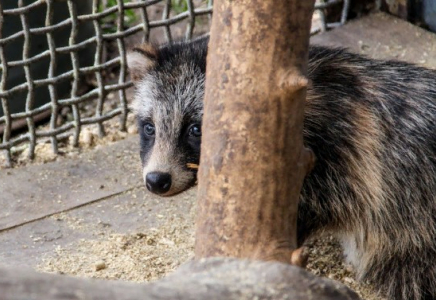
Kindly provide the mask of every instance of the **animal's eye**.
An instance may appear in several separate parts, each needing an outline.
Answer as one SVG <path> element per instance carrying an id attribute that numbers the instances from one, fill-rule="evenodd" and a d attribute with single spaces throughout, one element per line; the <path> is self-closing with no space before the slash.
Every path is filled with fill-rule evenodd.
<path id="1" fill-rule="evenodd" d="M 153 124 L 149 123 L 145 123 L 144 127 L 143 128 L 145 135 L 150 136 L 154 136 L 155 134 L 155 128 Z"/>
<path id="2" fill-rule="evenodd" d="M 198 124 L 194 124 L 189 127 L 189 135 L 195 137 L 201 137 L 202 133 L 201 135 L 201 126 Z"/>

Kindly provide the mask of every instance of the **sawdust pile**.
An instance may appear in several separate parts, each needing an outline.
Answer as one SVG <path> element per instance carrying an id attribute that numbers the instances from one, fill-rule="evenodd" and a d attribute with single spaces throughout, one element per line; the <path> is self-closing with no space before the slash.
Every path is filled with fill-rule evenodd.
<path id="1" fill-rule="evenodd" d="M 195 208 L 191 208 L 190 218 L 176 218 L 158 228 L 150 229 L 143 233 L 129 234 L 110 234 L 107 239 L 99 240 L 81 240 L 73 247 L 64 248 L 58 247 L 53 255 L 44 259 L 42 264 L 37 267 L 38 271 L 95 278 L 112 279 L 139 282 L 146 282 L 160 279 L 193 257 L 194 235 L 194 217 Z M 365 300 L 385 300 L 374 292 L 368 284 L 360 283 L 355 280 L 352 268 L 342 261 L 342 252 L 337 241 L 331 237 L 327 237 L 309 242 L 310 254 L 307 269 L 316 275 L 340 281 L 358 293 Z"/>
<path id="2" fill-rule="evenodd" d="M 318 276 L 326 277 L 341 282 L 358 293 L 361 298 L 367 300 L 386 300 L 377 294 L 368 283 L 359 282 L 355 280 L 355 275 L 352 266 L 346 264 L 343 260 L 342 250 L 337 240 L 330 236 L 313 240 L 308 243 L 308 245 L 310 252 L 308 263 L 306 269 Z"/>
<path id="3" fill-rule="evenodd" d="M 193 253 L 194 238 L 192 233 L 193 223 L 180 218 L 158 228 L 153 228 L 144 233 L 128 234 L 111 234 L 106 240 L 80 240 L 75 247 L 62 248 L 57 247 L 53 256 L 45 258 L 43 263 L 38 266 L 37 270 L 45 272 L 74 275 L 84 277 L 111 279 L 139 282 L 151 281 L 161 278 L 192 257 Z"/>

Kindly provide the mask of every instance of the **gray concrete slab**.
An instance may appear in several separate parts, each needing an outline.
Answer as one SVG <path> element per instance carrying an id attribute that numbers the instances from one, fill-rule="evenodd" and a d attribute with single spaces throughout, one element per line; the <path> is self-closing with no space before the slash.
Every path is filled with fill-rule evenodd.
<path id="1" fill-rule="evenodd" d="M 32 222 L 1 232 L 0 237 L 0 265 L 19 266 L 29 266 L 34 267 L 39 264 L 46 255 L 54 252 L 57 247 L 71 247 L 82 239 L 102 240 L 113 234 L 124 234 L 146 232 L 153 228 L 159 227 L 170 219 L 188 215 L 194 203 L 195 197 L 195 188 L 171 198 L 162 198 L 148 193 L 142 186 L 111 197 L 82 206 L 72 210 Z"/>
<path id="2" fill-rule="evenodd" d="M 130 138 L 98 150 L 86 153 L 78 159 L 66 159 L 42 165 L 33 165 L 21 168 L 0 171 L 0 230 L 11 228 L 60 212 L 71 209 L 118 194 L 142 185 L 137 142 L 137 138 Z"/>
<path id="3" fill-rule="evenodd" d="M 316 35 L 311 38 L 311 44 L 316 44 L 334 47 L 344 47 L 356 53 L 364 54 L 370 57 L 378 59 L 393 59 L 415 63 L 430 68 L 436 69 L 436 35 L 402 20 L 383 13 L 376 13 L 363 18 L 351 21 L 344 26 L 337 29 Z"/>

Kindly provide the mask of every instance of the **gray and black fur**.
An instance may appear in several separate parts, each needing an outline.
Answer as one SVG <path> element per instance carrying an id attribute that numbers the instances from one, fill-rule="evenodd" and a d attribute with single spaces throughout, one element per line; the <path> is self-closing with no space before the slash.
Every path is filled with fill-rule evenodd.
<path id="1" fill-rule="evenodd" d="M 315 152 L 317 163 L 304 182 L 299 209 L 298 234 L 300 244 L 309 237 L 324 232 L 330 232 L 341 240 L 346 259 L 353 264 L 360 279 L 370 281 L 390 299 L 415 300 L 436 299 L 436 72 L 402 62 L 373 60 L 338 49 L 310 47 L 308 75 L 312 84 L 308 87 L 304 126 L 304 142 Z M 146 45 L 136 49 L 129 56 L 129 66 L 137 88 L 134 107 L 137 114 L 141 141 L 141 157 L 144 168 L 144 179 L 149 189 L 163 195 L 170 195 L 187 189 L 195 183 L 196 170 L 188 167 L 189 163 L 199 164 L 206 56 L 208 39 L 204 38 L 188 43 L 176 43 L 157 48 Z"/>

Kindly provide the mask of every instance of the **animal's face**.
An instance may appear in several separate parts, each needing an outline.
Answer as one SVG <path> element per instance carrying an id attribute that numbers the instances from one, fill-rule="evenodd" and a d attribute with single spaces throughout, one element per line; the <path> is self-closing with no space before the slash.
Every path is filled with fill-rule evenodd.
<path id="1" fill-rule="evenodd" d="M 203 110 L 204 80 L 204 71 L 195 64 L 188 60 L 175 57 L 160 57 L 165 55 L 164 50 L 153 48 L 149 46 L 143 46 L 138 50 L 131 53 L 128 58 L 129 68 L 136 87 L 136 92 L 133 107 L 136 113 L 141 145 L 140 155 L 142 162 L 144 183 L 149 191 L 164 196 L 172 195 L 187 189 L 195 183 L 197 169 L 191 166 L 199 164 L 201 139 L 201 125 Z"/>

